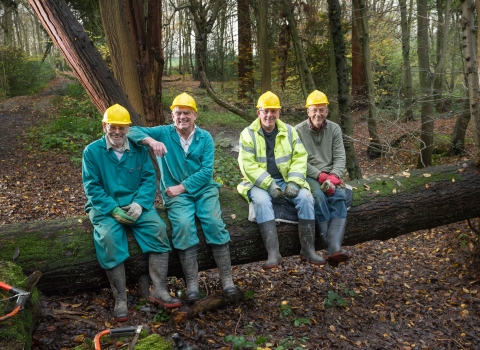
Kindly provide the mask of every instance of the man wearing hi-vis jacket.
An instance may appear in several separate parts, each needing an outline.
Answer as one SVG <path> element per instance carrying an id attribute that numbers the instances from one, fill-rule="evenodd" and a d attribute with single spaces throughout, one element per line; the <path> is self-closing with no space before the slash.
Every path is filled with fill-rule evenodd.
<path id="1" fill-rule="evenodd" d="M 259 97 L 257 105 L 257 112 L 258 118 L 248 127 L 243 130 L 240 136 L 240 146 L 238 158 L 240 169 L 244 177 L 243 181 L 237 186 L 238 191 L 247 201 L 251 201 L 254 207 L 256 218 L 263 241 L 268 254 L 268 259 L 261 268 L 266 269 L 277 267 L 281 262 L 282 257 L 279 251 L 279 244 L 272 201 L 284 198 L 295 205 L 298 217 L 298 228 L 301 247 L 300 256 L 312 264 L 325 264 L 325 258 L 316 254 L 314 246 L 315 238 L 315 228 L 314 201 L 306 181 L 307 153 L 295 129 L 280 120 L 280 100 L 276 95 L 269 91 Z"/>

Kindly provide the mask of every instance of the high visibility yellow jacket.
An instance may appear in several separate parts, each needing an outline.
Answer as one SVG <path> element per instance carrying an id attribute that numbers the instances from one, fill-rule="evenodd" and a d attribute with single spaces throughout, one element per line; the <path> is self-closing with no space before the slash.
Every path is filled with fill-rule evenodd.
<path id="1" fill-rule="evenodd" d="M 254 185 L 263 189 L 267 190 L 273 180 L 271 175 L 267 171 L 266 143 L 259 119 L 258 117 L 251 125 L 243 130 L 240 136 L 240 146 L 238 160 L 241 171 L 244 177 L 243 181 L 237 186 L 238 192 L 248 201 L 247 193 Z M 276 136 L 274 152 L 275 156 L 275 162 L 285 182 L 293 182 L 304 188 L 310 189 L 306 180 L 307 159 L 308 157 L 306 150 L 301 141 L 295 128 L 277 119 L 276 124 L 279 133 Z"/>

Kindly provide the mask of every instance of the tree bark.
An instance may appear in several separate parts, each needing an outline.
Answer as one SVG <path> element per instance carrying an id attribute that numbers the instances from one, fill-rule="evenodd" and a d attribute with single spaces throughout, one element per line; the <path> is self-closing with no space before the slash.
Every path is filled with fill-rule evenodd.
<path id="1" fill-rule="evenodd" d="M 382 146 L 380 142 L 380 138 L 377 131 L 377 115 L 375 103 L 375 96 L 373 76 L 371 64 L 369 31 L 368 18 L 369 20 L 367 5 L 365 0 L 353 0 L 352 2 L 354 10 L 354 20 L 360 44 L 360 53 L 363 58 L 363 69 L 365 73 L 365 80 L 367 92 L 369 116 L 368 117 L 368 129 L 370 142 L 367 151 L 370 159 L 374 159 L 380 157 L 382 152 Z"/>
<path id="2" fill-rule="evenodd" d="M 111 57 L 113 73 L 134 108 L 139 112 L 142 117 L 142 121 L 145 122 L 143 103 L 134 51 L 125 15 L 125 5 L 124 0 L 99 0 L 100 12 L 104 30 Z"/>
<path id="3" fill-rule="evenodd" d="M 480 196 L 480 170 L 476 167 L 459 164 L 454 166 L 436 167 L 412 171 L 409 177 L 399 175 L 392 178 L 386 175 L 349 182 L 354 188 L 354 203 L 348 214 L 344 245 L 352 245 L 371 240 L 385 240 L 417 230 L 426 229 L 480 216 L 480 206 L 474 204 Z M 15 262 L 28 274 L 39 269 L 43 275 L 36 287 L 44 293 L 76 292 L 108 284 L 106 276 L 97 261 L 92 236 L 92 225 L 87 217 L 75 217 L 60 220 L 29 222 L 0 226 L 0 260 L 10 260 L 18 246 L 19 254 Z M 231 236 L 230 245 L 232 264 L 236 265 L 266 260 L 267 254 L 258 230 L 258 224 L 247 221 L 248 203 L 235 191 L 223 189 L 220 198 L 224 221 Z M 129 234 L 130 258 L 125 262 L 129 283 L 134 282 L 136 277 L 147 272 L 147 259 L 133 239 Z M 282 224 L 278 226 L 281 255 L 286 257 L 299 254 L 300 247 L 296 225 Z M 215 263 L 198 225 L 200 239 L 198 259 L 200 270 L 215 268 Z M 181 267 L 175 250 L 170 256 L 169 275 L 182 276 Z M 158 212 L 171 229 L 164 210 L 159 208 Z M 368 185 L 370 190 L 366 191 L 364 185 Z M 317 241 L 317 249 L 321 248 Z"/>
<path id="4" fill-rule="evenodd" d="M 36 15 L 44 27 L 55 44 L 63 54 L 69 65 L 85 89 L 94 104 L 102 115 L 109 106 L 117 103 L 125 107 L 130 113 L 134 125 L 143 125 L 139 114 L 133 107 L 122 89 L 110 71 L 107 66 L 80 24 L 75 18 L 64 0 L 28 0 Z"/>
<path id="5" fill-rule="evenodd" d="M 329 26 L 333 43 L 335 55 L 335 64 L 338 83 L 338 100 L 340 124 L 343 134 L 343 138 L 346 155 L 346 166 L 350 179 L 358 179 L 362 177 L 360 167 L 355 152 L 353 140 L 353 122 L 351 116 L 351 102 L 349 80 L 349 70 L 345 54 L 346 50 L 341 23 L 341 7 L 338 0 L 328 0 L 329 16 Z"/>
<path id="6" fill-rule="evenodd" d="M 237 2 L 238 24 L 238 93 L 237 95 L 239 100 L 245 101 L 253 99 L 253 89 L 254 85 L 253 74 L 253 58 L 252 35 L 252 23 L 250 19 L 250 0 L 240 0 Z"/>
<path id="7" fill-rule="evenodd" d="M 399 4 L 401 12 L 401 21 L 402 43 L 402 52 L 403 74 L 403 79 L 404 85 L 402 89 L 403 93 L 403 99 L 405 104 L 404 121 L 406 122 L 414 119 L 413 110 L 413 101 L 412 80 L 410 60 L 410 44 L 411 22 L 412 16 L 413 0 L 410 0 L 409 4 L 408 15 L 407 14 L 407 0 L 400 0 Z"/>
<path id="8" fill-rule="evenodd" d="M 258 44 L 257 44 L 260 56 L 261 82 L 261 94 L 271 90 L 271 60 L 269 48 L 268 31 L 268 27 L 269 23 L 268 18 L 269 2 L 265 0 L 259 0 L 258 5 L 258 21 L 257 26 Z"/>

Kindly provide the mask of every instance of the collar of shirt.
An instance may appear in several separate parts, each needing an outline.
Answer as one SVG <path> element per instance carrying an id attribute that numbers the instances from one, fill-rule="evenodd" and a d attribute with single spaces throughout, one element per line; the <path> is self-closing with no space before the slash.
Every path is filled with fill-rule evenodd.
<path id="1" fill-rule="evenodd" d="M 122 147 L 120 148 L 116 148 L 109 140 L 107 136 L 105 136 L 107 149 L 108 150 L 112 148 L 116 150 L 123 151 L 130 151 L 129 142 L 127 138 L 125 138 L 125 141 Z"/>
<path id="2" fill-rule="evenodd" d="M 195 125 L 194 124 L 194 128 L 191 133 L 186 139 L 179 133 L 177 129 L 175 129 L 179 137 L 181 144 L 181 146 L 186 154 L 191 143 L 193 138 L 196 131 L 197 126 Z"/>
<path id="3" fill-rule="evenodd" d="M 322 130 L 327 128 L 327 121 L 326 118 L 322 124 L 321 124 L 320 128 L 316 128 L 312 123 L 310 119 L 311 118 L 308 118 L 308 122 L 310 129 L 318 133 L 322 131 Z"/>

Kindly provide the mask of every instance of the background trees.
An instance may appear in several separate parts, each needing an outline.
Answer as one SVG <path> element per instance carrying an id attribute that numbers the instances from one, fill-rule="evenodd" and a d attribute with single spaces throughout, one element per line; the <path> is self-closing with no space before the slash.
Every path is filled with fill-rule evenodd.
<path id="1" fill-rule="evenodd" d="M 458 122 L 451 139 L 451 153 L 462 153 L 462 145 L 475 140 L 465 139 L 469 118 L 476 122 L 471 126 L 477 140 L 478 106 L 465 101 L 478 99 L 478 92 L 468 92 L 466 82 L 472 82 L 472 63 L 477 51 L 476 32 L 472 32 L 468 52 L 460 49 L 465 28 L 476 25 L 475 7 L 469 2 L 450 4 L 450 0 L 424 1 L 349 1 L 338 3 L 334 0 L 274 1 L 252 0 L 225 1 L 173 0 L 162 4 L 160 0 L 94 0 L 65 2 L 60 0 L 42 2 L 29 0 L 30 4 L 39 3 L 45 6 L 50 3 L 68 7 L 80 30 L 100 54 L 105 66 L 109 67 L 139 118 L 149 125 L 164 123 L 162 103 L 168 105 L 174 92 L 163 93 L 161 80 L 164 75 L 201 80 L 198 87 L 206 88 L 213 101 L 249 121 L 257 97 L 266 90 L 273 90 L 279 95 L 288 114 L 302 116 L 305 95 L 315 88 L 327 92 L 331 101 L 331 118 L 342 124 L 347 149 L 351 155 L 350 177 L 360 177 L 361 171 L 355 167 L 355 150 L 354 123 L 366 119 L 370 127 L 371 156 L 390 156 L 390 151 L 402 140 L 378 136 L 377 128 L 396 128 L 400 138 L 413 140 L 419 167 L 435 163 L 435 119 L 458 116 Z M 0 62 L 3 68 L 3 96 L 9 94 L 13 74 L 7 63 L 8 50 L 19 50 L 26 59 L 34 61 L 46 56 L 47 63 L 64 70 L 65 64 L 57 49 L 52 49 L 51 41 L 26 0 L 0 1 L 0 42 L 5 46 Z M 100 111 L 109 99 L 97 91 L 91 95 Z M 62 48 L 62 41 L 77 34 L 71 32 L 53 40 Z M 420 121 L 419 128 L 408 127 L 410 120 Z M 461 13 L 462 9 L 473 14 L 470 21 Z M 90 79 L 99 79 L 99 74 L 92 74 Z M 97 69 L 87 64 L 86 69 Z M 465 57 L 465 65 L 459 58 Z"/>

